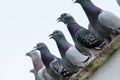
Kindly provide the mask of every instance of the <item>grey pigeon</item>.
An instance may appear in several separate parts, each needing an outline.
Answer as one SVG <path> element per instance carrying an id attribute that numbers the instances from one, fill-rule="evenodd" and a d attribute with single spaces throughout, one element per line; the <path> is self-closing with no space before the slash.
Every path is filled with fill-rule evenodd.
<path id="1" fill-rule="evenodd" d="M 77 47 L 77 50 L 78 48 L 81 53 L 81 46 L 85 47 L 89 51 L 92 49 L 94 49 L 91 51 L 95 50 L 95 51 L 100 50 L 105 46 L 106 43 L 107 42 L 102 39 L 97 38 L 95 35 L 88 30 L 78 24 L 71 15 L 67 13 L 65 13 L 61 14 L 61 15 L 58 19 L 58 21 L 60 21 L 66 24 L 69 31 L 72 37 L 76 47 Z M 91 53 L 93 52 L 90 52 L 90 54 Z"/>
<path id="2" fill-rule="evenodd" d="M 46 45 L 47 44 L 42 43 L 38 43 L 36 47 L 33 49 L 38 50 L 41 52 L 41 57 L 44 64 L 48 73 L 55 79 L 53 80 L 67 80 L 71 77 L 73 73 L 68 72 L 68 71 L 64 66 L 63 61 L 59 58 L 52 54 L 51 53 Z"/>
<path id="3" fill-rule="evenodd" d="M 58 30 L 54 31 L 51 35 L 50 33 L 50 38 L 53 38 L 55 41 L 59 50 L 59 51 L 64 63 L 70 71 L 75 73 L 82 69 L 87 63 L 90 59 L 90 57 L 88 56 L 86 56 L 82 54 L 73 46 L 67 41 L 64 35 L 61 31 Z"/>
<path id="4" fill-rule="evenodd" d="M 34 68 L 34 69 L 30 71 L 33 72 L 35 76 L 35 80 L 43 80 L 41 76 L 38 75 L 38 72 L 43 70 L 44 66 L 40 56 L 39 53 L 39 51 L 35 50 L 33 50 L 25 54 L 30 57 L 31 57 Z"/>
<path id="5" fill-rule="evenodd" d="M 108 41 L 108 43 L 114 39 L 120 32 L 120 18 L 115 15 L 112 13 L 108 11 L 103 10 L 95 5 L 93 4 L 91 0 L 76 0 L 75 3 L 79 3 L 81 5 L 87 16 L 89 21 L 89 30 L 92 32 L 99 38 L 106 39 L 104 40 Z"/>

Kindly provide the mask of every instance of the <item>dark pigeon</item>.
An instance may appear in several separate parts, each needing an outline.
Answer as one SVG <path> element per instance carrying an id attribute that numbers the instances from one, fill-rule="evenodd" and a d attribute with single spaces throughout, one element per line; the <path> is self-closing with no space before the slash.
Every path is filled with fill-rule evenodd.
<path id="1" fill-rule="evenodd" d="M 71 77 L 73 73 L 71 73 L 65 68 L 67 67 L 64 67 L 63 61 L 59 58 L 52 54 L 51 53 L 48 48 L 44 43 L 38 43 L 36 47 L 35 46 L 35 50 L 39 50 L 41 53 L 41 57 L 44 64 L 48 73 L 53 77 L 54 77 L 55 80 L 67 80 Z"/>

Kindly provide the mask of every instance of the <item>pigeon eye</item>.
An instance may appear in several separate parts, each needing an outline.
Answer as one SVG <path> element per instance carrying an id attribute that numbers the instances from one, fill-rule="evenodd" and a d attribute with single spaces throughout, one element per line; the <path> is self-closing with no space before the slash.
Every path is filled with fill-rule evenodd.
<path id="1" fill-rule="evenodd" d="M 67 16 L 66 12 L 63 16 L 65 16 L 63 17 Z"/>
<path id="2" fill-rule="evenodd" d="M 64 17 L 68 14 L 65 13 L 60 16 L 63 17 Z"/>
<path id="3" fill-rule="evenodd" d="M 57 34 L 55 33 L 59 33 L 59 31 L 55 31 L 54 33 Z"/>

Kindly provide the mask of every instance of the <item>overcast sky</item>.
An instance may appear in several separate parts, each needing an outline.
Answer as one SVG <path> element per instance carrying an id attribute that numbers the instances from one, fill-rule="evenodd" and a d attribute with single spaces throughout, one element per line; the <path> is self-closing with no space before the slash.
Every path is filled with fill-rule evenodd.
<path id="1" fill-rule="evenodd" d="M 34 77 L 32 73 L 29 73 L 29 70 L 33 68 L 33 66 L 30 58 L 25 56 L 25 53 L 29 51 L 39 42 L 43 42 L 47 44 L 51 52 L 52 53 L 58 56 L 59 56 L 59 54 L 58 50 L 54 41 L 49 39 L 48 36 L 51 33 L 55 30 L 62 30 L 65 35 L 68 41 L 72 43 L 73 44 L 71 37 L 66 27 L 63 23 L 57 23 L 56 19 L 60 16 L 61 13 L 65 13 L 65 12 L 69 13 L 75 18 L 78 23 L 86 28 L 87 28 L 88 22 L 86 15 L 85 16 L 84 12 L 79 4 L 74 4 L 73 5 L 72 0 L 38 0 L 0 0 L 0 79 L 3 80 L 34 80 Z M 120 8 L 116 2 L 116 0 L 92 0 L 96 5 L 105 10 L 107 10 L 112 12 L 115 14 L 120 17 Z"/>

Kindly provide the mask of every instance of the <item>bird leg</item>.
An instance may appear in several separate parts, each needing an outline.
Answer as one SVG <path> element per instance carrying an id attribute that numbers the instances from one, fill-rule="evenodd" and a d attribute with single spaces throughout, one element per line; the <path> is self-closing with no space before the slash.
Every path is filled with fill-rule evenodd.
<path id="1" fill-rule="evenodd" d="M 69 80 L 76 80 L 72 77 L 71 76 Z"/>
<path id="2" fill-rule="evenodd" d="M 98 51 L 95 56 L 95 57 L 100 56 L 101 51 Z"/>

